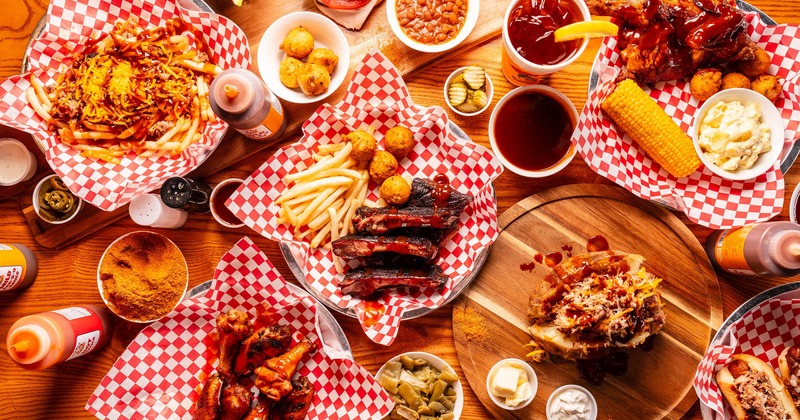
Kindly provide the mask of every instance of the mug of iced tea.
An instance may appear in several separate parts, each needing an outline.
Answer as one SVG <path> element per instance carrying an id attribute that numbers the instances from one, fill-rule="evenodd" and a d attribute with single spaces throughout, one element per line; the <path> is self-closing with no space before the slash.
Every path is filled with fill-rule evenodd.
<path id="1" fill-rule="evenodd" d="M 506 11 L 502 33 L 503 42 L 502 55 L 502 69 L 505 76 L 510 82 L 519 86 L 537 83 L 547 76 L 564 68 L 573 62 L 582 54 L 589 42 L 588 38 L 562 42 L 554 42 L 554 32 L 559 28 L 572 23 L 591 19 L 589 9 L 583 0 L 513 0 Z"/>

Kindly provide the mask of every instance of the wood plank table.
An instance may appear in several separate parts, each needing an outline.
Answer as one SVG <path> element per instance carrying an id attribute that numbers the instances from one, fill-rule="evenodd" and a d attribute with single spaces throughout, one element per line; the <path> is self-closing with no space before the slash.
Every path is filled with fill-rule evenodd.
<path id="1" fill-rule="evenodd" d="M 96 286 L 95 275 L 97 263 L 105 247 L 118 236 L 139 228 L 128 218 L 124 217 L 88 236 L 60 249 L 48 249 L 38 244 L 15 200 L 21 191 L 0 187 L 0 243 L 22 243 L 32 248 L 40 260 L 40 274 L 34 286 L 20 294 L 0 294 L 0 381 L 0 419 L 64 418 L 92 418 L 83 407 L 97 384 L 141 327 L 133 324 L 118 322 L 110 345 L 100 351 L 41 372 L 29 372 L 18 367 L 7 357 L 4 337 L 13 322 L 24 315 L 84 303 L 102 304 Z M 487 68 L 496 88 L 493 104 L 514 87 L 503 77 L 499 67 L 501 45 L 497 12 L 504 9 L 508 2 L 483 1 L 476 30 L 460 50 L 437 56 L 409 53 L 389 31 L 383 3 L 374 10 L 361 34 L 345 31 L 351 43 L 370 38 L 372 44 L 360 43 L 353 53 L 357 63 L 370 46 L 381 49 L 404 72 L 412 96 L 417 104 L 445 106 L 441 88 L 447 76 L 455 68 L 469 64 L 477 64 Z M 460 371 L 452 333 L 452 304 L 423 317 L 405 322 L 396 342 L 389 348 L 374 344 L 365 337 L 355 319 L 336 316 L 349 338 L 355 359 L 373 373 L 389 358 L 401 352 L 419 350 L 439 355 Z M 269 257 L 287 279 L 296 282 L 280 254 L 277 245 L 244 228 L 234 230 L 223 228 L 208 215 L 193 216 L 181 231 L 159 230 L 178 244 L 185 255 L 189 266 L 191 287 L 209 279 L 219 258 L 242 236 L 249 235 Z M 298 140 L 297 128 L 315 106 L 289 106 L 291 131 L 279 142 L 271 145 L 258 144 L 230 134 L 221 148 L 199 171 L 211 183 L 231 176 L 246 177 L 280 146 Z M 6 0 L 0 17 L 0 77 L 18 74 L 29 38 L 48 5 L 46 0 Z M 529 195 L 557 186 L 580 183 L 611 184 L 590 169 L 581 158 L 576 158 L 567 169 L 555 176 L 539 180 L 528 180 L 507 171 L 496 180 L 498 208 L 502 212 Z M 246 0 L 243 7 L 237 8 L 225 0 L 208 1 L 216 12 L 230 17 L 246 31 L 254 52 L 261 35 L 268 25 L 284 12 L 315 9 L 312 0 L 281 2 L 269 0 Z M 544 82 L 564 92 L 579 109 L 584 105 L 589 72 L 600 41 L 594 40 L 577 62 Z M 725 317 L 748 298 L 770 287 L 800 278 L 786 279 L 745 278 L 718 273 Z M 780 23 L 800 24 L 799 1 L 753 0 L 754 4 Z M 491 109 L 477 117 L 467 118 L 448 113 L 477 143 L 489 146 L 486 132 Z M 467 386 L 463 418 L 472 420 L 492 417 Z M 688 221 L 682 214 L 677 214 L 702 244 L 711 231 Z M 786 174 L 786 203 L 800 176 L 800 171 L 793 169 Z M 0 125 L 0 137 L 16 137 L 29 142 L 31 137 Z M 700 419 L 699 408 L 696 402 L 685 418 Z M 788 203 L 778 219 L 788 219 Z"/>

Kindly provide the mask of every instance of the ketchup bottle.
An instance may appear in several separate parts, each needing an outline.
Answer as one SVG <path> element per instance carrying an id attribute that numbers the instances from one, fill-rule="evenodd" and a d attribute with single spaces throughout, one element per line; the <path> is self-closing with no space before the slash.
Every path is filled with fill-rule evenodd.
<path id="1" fill-rule="evenodd" d="M 705 247 L 710 259 L 715 266 L 725 271 L 735 274 L 756 275 L 786 277 L 800 274 L 800 225 L 792 222 L 780 221 L 750 225 L 716 232 L 709 237 Z"/>
<path id="2" fill-rule="evenodd" d="M 23 368 L 34 370 L 44 369 L 54 365 L 86 354 L 102 347 L 108 343 L 112 334 L 111 318 L 107 309 L 93 305 L 82 305 L 25 316 L 13 324 L 7 335 L 6 344 L 10 357 Z"/>
<path id="3" fill-rule="evenodd" d="M 258 76 L 250 71 L 243 69 L 234 68 L 223 71 L 214 79 L 210 87 L 210 106 L 217 116 L 242 134 L 251 139 L 263 141 L 272 138 L 277 138 L 285 131 L 286 121 L 283 109 L 279 101 Z"/>

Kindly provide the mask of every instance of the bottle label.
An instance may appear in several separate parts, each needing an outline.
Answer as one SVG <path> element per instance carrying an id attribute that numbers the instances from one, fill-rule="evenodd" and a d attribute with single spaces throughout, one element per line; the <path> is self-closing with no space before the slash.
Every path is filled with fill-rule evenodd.
<path id="1" fill-rule="evenodd" d="M 263 140 L 267 139 L 280 130 L 283 123 L 283 111 L 279 102 L 273 101 L 266 117 L 258 126 L 247 129 L 236 129 L 242 134 L 249 138 L 256 140 Z"/>
<path id="2" fill-rule="evenodd" d="M 74 334 L 75 341 L 75 345 L 66 361 L 88 353 L 95 349 L 104 331 L 102 321 L 100 315 L 85 307 L 71 307 L 63 309 L 51 311 L 62 316 L 68 320 Z"/>
<path id="3" fill-rule="evenodd" d="M 754 225 L 737 228 L 733 228 L 720 234 L 714 246 L 714 255 L 720 267 L 729 272 L 736 274 L 752 275 L 756 274 L 749 265 L 746 260 L 745 253 L 745 241 L 749 233 L 753 229 Z"/>
<path id="4" fill-rule="evenodd" d="M 26 273 L 26 263 L 25 256 L 16 247 L 0 244 L 0 291 L 8 291 L 16 289 L 24 278 Z"/>
<path id="5" fill-rule="evenodd" d="M 72 353 L 66 360 L 70 360 L 88 353 L 95 349 L 99 341 L 100 335 L 100 330 L 97 330 L 76 336 L 75 341 L 75 347 Z"/>

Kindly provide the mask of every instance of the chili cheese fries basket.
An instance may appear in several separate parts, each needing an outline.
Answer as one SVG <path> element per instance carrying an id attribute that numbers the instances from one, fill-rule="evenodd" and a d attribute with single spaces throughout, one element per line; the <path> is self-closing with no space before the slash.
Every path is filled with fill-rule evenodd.
<path id="1" fill-rule="evenodd" d="M 43 150 L 48 162 L 73 193 L 102 210 L 111 211 L 128 202 L 135 196 L 156 189 L 169 177 L 183 175 L 195 168 L 218 146 L 228 126 L 214 117 L 208 106 L 207 91 L 210 75 L 221 69 L 250 66 L 249 45 L 243 31 L 229 19 L 212 13 L 185 9 L 178 0 L 55 0 L 50 4 L 41 36 L 32 43 L 29 50 L 30 71 L 0 82 L 0 123 L 32 134 Z M 150 133 L 145 137 L 142 130 L 153 128 L 160 121 L 171 125 L 170 115 L 181 111 L 175 99 L 175 112 L 162 100 L 156 101 L 156 108 L 168 114 L 168 118 L 143 118 L 142 122 L 120 133 L 114 132 L 124 114 L 114 112 L 115 119 L 98 124 L 96 120 L 87 124 L 88 118 L 66 121 L 54 117 L 77 106 L 81 113 L 102 120 L 108 113 L 92 112 L 109 105 L 101 96 L 115 94 L 131 99 L 140 97 L 140 92 L 131 90 L 126 72 L 151 71 L 134 66 L 108 65 L 109 61 L 94 63 L 96 49 L 114 36 L 114 42 L 135 44 L 133 34 L 150 30 L 149 36 L 163 31 L 180 35 L 188 41 L 175 46 L 176 50 L 206 55 L 213 71 L 204 70 L 203 59 L 181 60 L 184 66 L 185 94 L 196 96 L 187 100 L 192 111 L 176 124 L 185 135 L 185 141 L 166 137 L 173 130 L 165 129 L 164 135 Z M 59 83 L 59 89 L 52 90 L 62 75 L 80 72 L 67 67 L 74 63 L 88 66 L 85 77 L 73 84 Z M 179 70 L 164 70 L 146 81 L 166 80 L 161 88 L 171 86 Z M 55 97 L 78 89 L 83 93 L 77 99 L 92 98 L 96 100 L 69 104 Z M 112 158 L 106 148 L 97 146 L 113 135 L 120 148 Z M 144 111 L 127 101 L 126 114 L 141 117 Z M 52 110 L 49 118 L 47 93 L 52 91 Z M 145 139 L 157 138 L 147 145 L 152 151 L 145 150 Z M 174 144 L 168 153 L 160 152 L 164 147 Z M 157 84 L 144 92 L 150 92 L 160 89 Z M 111 85 L 98 85 L 98 80 L 103 80 Z M 192 45 L 206 47 L 200 51 Z M 103 156 L 106 161 L 91 156 Z M 133 56 L 132 61 L 144 59 Z M 107 73 L 111 78 L 100 78 Z M 116 77 L 121 83 L 112 83 Z M 203 72 L 209 76 L 198 77 Z"/>

